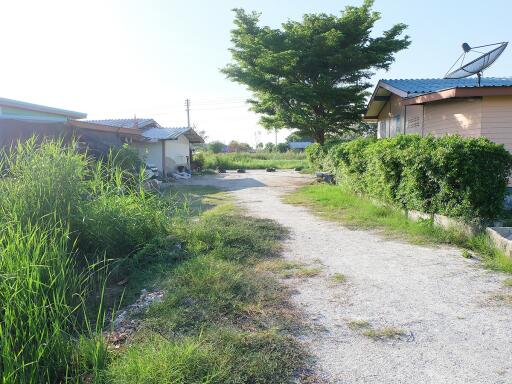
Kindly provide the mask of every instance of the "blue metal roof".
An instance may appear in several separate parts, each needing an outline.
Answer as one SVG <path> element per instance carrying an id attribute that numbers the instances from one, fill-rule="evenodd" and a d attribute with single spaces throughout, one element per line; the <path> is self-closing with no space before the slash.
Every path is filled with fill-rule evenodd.
<path id="1" fill-rule="evenodd" d="M 402 97 L 412 97 L 420 95 L 444 90 L 454 88 L 459 88 L 478 87 L 477 78 L 449 79 L 431 78 L 433 79 L 384 79 L 379 81 L 405 93 Z M 506 78 L 482 77 L 481 82 L 481 87 L 493 87 L 512 86 L 512 78 Z"/>

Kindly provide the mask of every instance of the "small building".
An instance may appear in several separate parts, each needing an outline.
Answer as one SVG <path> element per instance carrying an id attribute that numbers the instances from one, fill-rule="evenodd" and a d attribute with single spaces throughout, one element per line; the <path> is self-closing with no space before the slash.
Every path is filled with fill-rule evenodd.
<path id="1" fill-rule="evenodd" d="M 292 141 L 287 143 L 290 150 L 303 151 L 305 150 L 308 145 L 312 144 L 312 142 L 310 141 Z"/>
<path id="2" fill-rule="evenodd" d="M 141 158 L 145 159 L 146 163 L 156 167 L 164 175 L 175 172 L 180 169 L 190 169 L 192 157 L 192 144 L 204 143 L 204 140 L 191 128 L 186 127 L 172 128 L 160 126 L 155 120 L 151 119 L 121 119 L 91 120 L 75 123 L 74 124 L 82 128 L 102 126 L 119 130 L 119 137 L 125 142 L 137 150 Z"/>
<path id="3" fill-rule="evenodd" d="M 364 120 L 378 122 L 378 138 L 392 137 L 398 134 L 412 134 L 441 136 L 447 134 L 457 134 L 468 137 L 475 137 L 484 136 L 491 140 L 504 145 L 506 149 L 512 152 L 512 78 L 482 78 L 480 87 L 475 78 L 455 79 L 406 79 L 380 80 L 377 85 L 371 97 L 367 107 Z"/>
<path id="4" fill-rule="evenodd" d="M 76 119 L 82 119 L 88 116 L 84 113 L 55 108 L 4 98 L 0 98 L 0 146 L 4 146 L 8 147 L 18 140 L 25 140 L 34 135 L 41 137 L 53 136 L 65 137 L 69 130 L 68 123 Z"/>

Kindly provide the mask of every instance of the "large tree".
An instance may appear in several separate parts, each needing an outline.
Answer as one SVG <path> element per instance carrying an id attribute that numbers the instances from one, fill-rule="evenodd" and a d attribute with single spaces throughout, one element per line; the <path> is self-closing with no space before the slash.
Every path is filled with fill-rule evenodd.
<path id="1" fill-rule="evenodd" d="M 387 69 L 394 60 L 393 55 L 410 44 L 408 36 L 401 36 L 407 26 L 398 23 L 378 36 L 371 33 L 375 23 L 380 18 L 380 14 L 371 10 L 374 1 L 366 0 L 361 7 L 348 6 L 339 16 L 324 14 L 305 14 L 301 22 L 291 21 L 283 23 L 281 30 L 259 25 L 259 13 L 248 13 L 242 9 L 235 9 L 235 27 L 231 32 L 233 63 L 222 69 L 229 79 L 245 85 L 252 91 L 251 109 L 261 115 L 260 123 L 267 129 L 294 128 L 302 135 L 311 137 L 322 144 L 327 136 L 341 135 L 356 130 L 364 109 L 370 77 L 376 69 Z"/>

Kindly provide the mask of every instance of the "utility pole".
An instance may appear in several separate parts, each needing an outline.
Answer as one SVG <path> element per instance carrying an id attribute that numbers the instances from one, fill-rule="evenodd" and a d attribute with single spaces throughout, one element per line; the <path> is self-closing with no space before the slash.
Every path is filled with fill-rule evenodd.
<path id="1" fill-rule="evenodd" d="M 187 127 L 190 128 L 190 99 L 186 99 L 185 102 L 186 109 L 187 115 Z"/>
<path id="2" fill-rule="evenodd" d="M 277 146 L 278 142 L 277 128 L 275 128 L 275 146 Z"/>

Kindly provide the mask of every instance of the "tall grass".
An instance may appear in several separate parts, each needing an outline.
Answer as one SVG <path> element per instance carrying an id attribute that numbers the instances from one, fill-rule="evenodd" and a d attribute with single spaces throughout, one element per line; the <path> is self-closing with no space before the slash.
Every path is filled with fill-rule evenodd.
<path id="1" fill-rule="evenodd" d="M 229 170 L 242 168 L 247 169 L 259 169 L 272 168 L 281 169 L 306 168 L 308 164 L 305 153 L 289 151 L 284 153 L 274 152 L 239 153 L 222 153 L 218 154 L 208 153 L 205 154 L 205 160 L 204 169 L 212 169 L 221 168 Z"/>
<path id="2" fill-rule="evenodd" d="M 99 380 L 97 374 L 105 363 L 105 344 L 98 334 L 105 319 L 104 309 L 101 303 L 102 289 L 106 282 L 106 266 L 110 259 L 130 256 L 154 237 L 166 234 L 167 210 L 142 189 L 137 176 L 127 173 L 115 165 L 112 157 L 102 162 L 96 162 L 85 154 L 77 152 L 73 144 L 66 146 L 60 141 L 44 141 L 38 146 L 34 139 L 19 144 L 16 149 L 0 154 L 0 255 L 0 379 L 3 384 L 16 383 L 41 383 L 78 382 L 86 377 L 88 382 Z M 93 305 L 97 312 L 91 316 L 87 303 L 91 297 L 99 297 L 100 302 Z"/>

